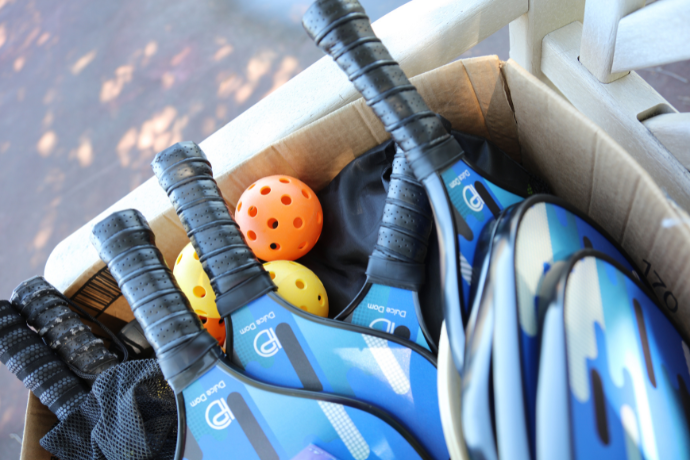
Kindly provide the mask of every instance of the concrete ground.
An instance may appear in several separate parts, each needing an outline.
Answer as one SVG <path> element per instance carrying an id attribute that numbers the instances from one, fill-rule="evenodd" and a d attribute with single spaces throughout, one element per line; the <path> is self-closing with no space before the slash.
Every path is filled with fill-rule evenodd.
<path id="1" fill-rule="evenodd" d="M 149 164 L 155 153 L 182 139 L 200 141 L 323 56 L 302 30 L 300 19 L 310 0 L 216 0 L 167 2 L 162 0 L 105 2 L 78 1 L 50 2 L 0 0 L 0 198 L 0 268 L 0 299 L 9 297 L 13 288 L 24 279 L 42 273 L 48 255 L 56 244 L 152 175 Z M 27 389 L 1 365 L 0 368 L 0 460 L 19 459 Z M 690 111 L 690 65 L 686 62 L 639 72 L 680 111 Z M 506 27 L 463 56 L 495 54 L 508 59 L 508 31 Z M 402 0 L 360 0 L 375 19 L 406 2 Z"/>

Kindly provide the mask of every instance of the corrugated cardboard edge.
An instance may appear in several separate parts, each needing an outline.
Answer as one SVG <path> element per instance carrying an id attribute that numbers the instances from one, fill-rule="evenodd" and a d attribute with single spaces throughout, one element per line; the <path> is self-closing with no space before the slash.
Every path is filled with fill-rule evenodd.
<path id="1" fill-rule="evenodd" d="M 512 98 L 525 167 L 547 179 L 555 194 L 566 199 L 599 223 L 630 255 L 655 289 L 655 293 L 677 324 L 690 336 L 690 313 L 687 308 L 690 294 L 690 227 L 687 215 L 671 203 L 650 176 L 631 158 L 629 154 L 596 125 L 517 64 L 511 60 L 501 67 Z M 558 155 L 566 147 L 573 155 Z"/>
<path id="2" fill-rule="evenodd" d="M 40 446 L 39 442 L 42 437 L 55 425 L 58 420 L 56 416 L 40 403 L 40 400 L 29 391 L 29 396 L 25 419 L 26 421 L 22 441 L 21 460 L 49 460 L 54 458 Z"/>

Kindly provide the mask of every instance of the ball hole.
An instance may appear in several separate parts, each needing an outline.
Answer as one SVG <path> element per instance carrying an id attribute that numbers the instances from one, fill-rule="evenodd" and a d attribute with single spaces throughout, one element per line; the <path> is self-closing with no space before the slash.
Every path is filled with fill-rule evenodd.
<path id="1" fill-rule="evenodd" d="M 248 215 L 251 217 L 255 217 L 256 216 L 258 211 L 256 207 L 255 206 L 251 206 L 248 211 Z"/>
<path id="2" fill-rule="evenodd" d="M 306 242 L 301 243 L 298 247 L 299 250 L 302 250 L 306 248 L 308 244 L 308 242 L 304 241 Z"/>
<path id="3" fill-rule="evenodd" d="M 248 190 L 250 190 L 254 188 L 256 184 L 255 183 L 251 185 L 248 187 Z"/>
<path id="4" fill-rule="evenodd" d="M 283 195 L 281 198 L 281 202 L 285 205 L 289 205 L 293 202 L 292 201 L 291 197 L 287 195 Z"/>
<path id="5" fill-rule="evenodd" d="M 297 228 L 301 228 L 303 224 L 303 220 L 299 217 L 296 217 L 293 222 L 294 227 Z"/>
<path id="6" fill-rule="evenodd" d="M 323 220 L 322 212 L 320 210 L 317 214 L 317 224 L 322 224 Z"/>
<path id="7" fill-rule="evenodd" d="M 305 284 L 303 280 L 298 280 L 300 279 L 296 280 L 295 284 L 298 289 L 303 289 L 305 288 Z"/>
<path id="8" fill-rule="evenodd" d="M 242 202 L 240 202 L 237 207 L 237 212 L 241 212 L 240 211 L 242 207 Z"/>
<path id="9" fill-rule="evenodd" d="M 196 297 L 200 298 L 204 298 L 206 295 L 206 290 L 201 286 L 195 286 L 193 289 L 193 293 Z"/>
<path id="10" fill-rule="evenodd" d="M 325 302 L 323 296 L 319 295 L 318 298 L 319 304 L 323 306 Z"/>
<path id="11" fill-rule="evenodd" d="M 270 271 L 269 270 L 269 275 L 272 280 L 274 280 L 276 276 L 274 272 Z"/>
<path id="12" fill-rule="evenodd" d="M 206 316 L 202 316 L 200 315 L 199 317 L 202 323 L 202 324 L 206 324 L 208 320 Z"/>
<path id="13" fill-rule="evenodd" d="M 271 188 L 267 186 L 263 186 L 260 191 L 261 195 L 267 195 L 271 192 Z"/>
<path id="14" fill-rule="evenodd" d="M 279 182 L 287 184 L 288 183 L 290 183 L 290 180 L 286 178 L 281 178 L 280 177 Z"/>
<path id="15" fill-rule="evenodd" d="M 310 198 L 310 196 L 309 192 L 304 189 L 302 189 L 301 192 L 304 197 L 308 199 Z"/>
<path id="16" fill-rule="evenodd" d="M 306 306 L 300 306 L 299 308 L 303 310 L 304 311 L 308 312 L 308 310 Z"/>
<path id="17" fill-rule="evenodd" d="M 183 254 L 180 254 L 177 259 L 175 265 L 179 265 L 183 257 Z"/>
<path id="18" fill-rule="evenodd" d="M 249 230 L 247 233 L 247 238 L 252 241 L 255 241 L 257 237 L 254 231 Z"/>
<path id="19" fill-rule="evenodd" d="M 196 260 L 199 260 L 199 257 L 197 253 L 195 252 L 194 251 L 193 256 Z"/>
<path id="20" fill-rule="evenodd" d="M 278 222 L 275 218 L 270 218 L 267 223 L 268 227 L 272 229 L 276 229 L 277 228 L 279 223 Z"/>
<path id="21" fill-rule="evenodd" d="M 270 246 L 271 249 L 274 250 L 279 250 L 280 248 L 280 244 L 276 243 L 271 243 Z"/>

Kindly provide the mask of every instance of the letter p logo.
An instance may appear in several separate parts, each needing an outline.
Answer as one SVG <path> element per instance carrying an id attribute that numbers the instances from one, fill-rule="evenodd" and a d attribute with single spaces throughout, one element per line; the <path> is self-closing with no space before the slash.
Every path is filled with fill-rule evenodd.
<path id="1" fill-rule="evenodd" d="M 221 398 L 210 403 L 206 410 L 205 416 L 206 420 L 210 427 L 216 430 L 220 430 L 229 426 L 235 418 L 232 412 L 229 408 L 225 400 Z M 216 410 L 215 415 L 211 416 L 211 409 L 215 406 L 219 406 Z"/>
<path id="2" fill-rule="evenodd" d="M 370 328 L 375 329 L 383 330 L 385 332 L 389 333 L 393 333 L 395 329 L 395 323 L 390 321 L 390 320 L 383 318 L 378 318 L 371 322 L 369 326 Z M 383 325 L 380 329 L 376 327 L 374 327 L 374 325 L 379 323 L 383 323 Z"/>
<path id="3" fill-rule="evenodd" d="M 475 212 L 478 212 L 482 210 L 484 206 L 484 202 L 481 197 L 477 192 L 473 185 L 466 185 L 463 190 L 463 197 L 465 202 L 470 209 Z"/>
<path id="4" fill-rule="evenodd" d="M 282 348 L 281 344 L 272 327 L 261 331 L 255 336 L 254 343 L 255 350 L 261 357 L 269 357 L 273 356 Z"/>

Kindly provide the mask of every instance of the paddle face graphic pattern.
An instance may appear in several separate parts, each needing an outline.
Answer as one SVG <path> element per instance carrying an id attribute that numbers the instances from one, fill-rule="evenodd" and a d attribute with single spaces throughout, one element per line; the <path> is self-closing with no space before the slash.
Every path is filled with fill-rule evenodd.
<path id="1" fill-rule="evenodd" d="M 435 459 L 447 458 L 448 454 L 441 428 L 436 387 L 436 369 L 429 360 L 405 346 L 377 337 L 338 327 L 324 328 L 322 324 L 280 304 L 277 295 L 263 296 L 232 314 L 234 344 L 233 361 L 241 367 L 245 374 L 260 381 L 284 387 L 317 391 L 351 397 L 377 406 L 389 412 L 411 431 Z"/>
<path id="2" fill-rule="evenodd" d="M 469 317 L 470 311 L 470 291 L 475 254 L 479 235 L 486 224 L 507 207 L 524 199 L 499 187 L 477 173 L 463 161 L 459 161 L 440 174 L 453 207 L 455 217 L 460 259 L 460 267 L 462 290 L 462 314 L 465 324 Z"/>
<path id="3" fill-rule="evenodd" d="M 411 341 L 430 351 L 429 345 L 422 331 L 417 313 L 417 293 L 404 289 L 376 284 L 372 284 L 365 296 L 351 315 L 351 323 L 393 334 Z"/>
<path id="4" fill-rule="evenodd" d="M 555 262 L 566 260 L 576 252 L 586 248 L 593 248 L 613 258 L 632 272 L 632 266 L 616 247 L 598 231 L 584 220 L 560 206 L 547 202 L 538 202 L 526 210 L 518 227 L 515 246 L 515 270 L 523 386 L 526 399 L 526 409 L 532 450 L 535 445 L 535 408 L 539 367 L 538 306 L 538 291 L 540 280 Z"/>
<path id="5" fill-rule="evenodd" d="M 690 351 L 680 335 L 664 314 L 631 279 L 607 261 L 593 257 L 586 257 L 576 263 L 570 273 L 565 290 L 564 316 L 571 424 L 574 458 L 588 460 L 602 458 L 653 459 L 690 458 L 690 376 L 689 369 Z"/>
<path id="6" fill-rule="evenodd" d="M 309 444 L 317 446 L 338 459 L 358 459 L 421 458 L 403 437 L 386 423 L 369 413 L 350 407 L 330 402 L 296 397 L 270 392 L 245 384 L 223 369 L 222 365 L 216 365 L 183 391 L 187 423 L 187 427 L 194 439 L 187 439 L 184 457 L 189 460 L 204 458 L 227 458 L 231 452 L 233 458 L 265 460 L 291 459 L 298 455 Z M 295 423 L 295 414 L 299 414 L 299 422 Z"/>

